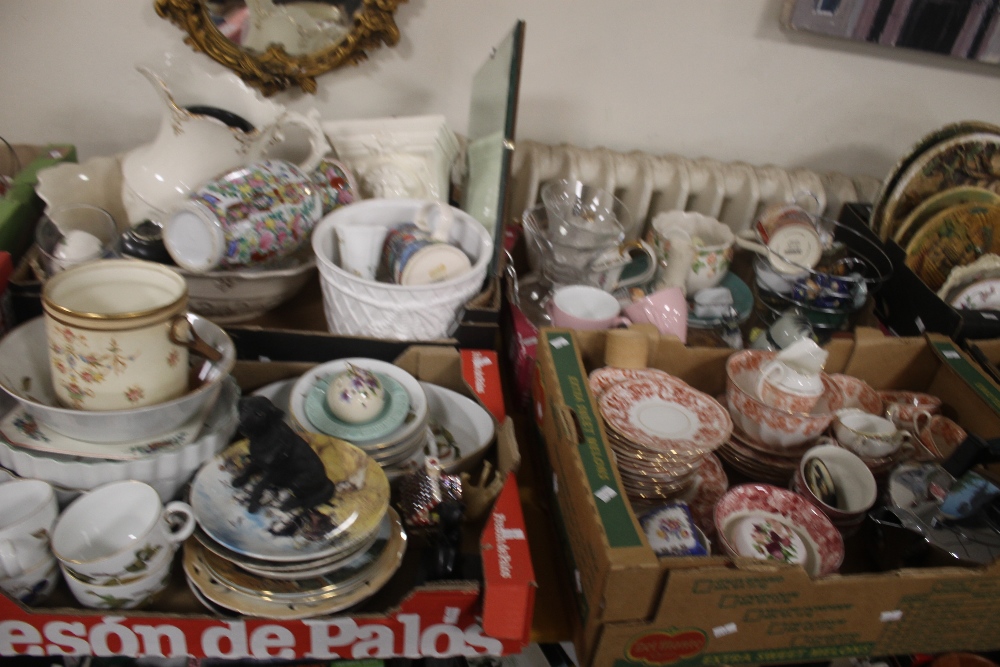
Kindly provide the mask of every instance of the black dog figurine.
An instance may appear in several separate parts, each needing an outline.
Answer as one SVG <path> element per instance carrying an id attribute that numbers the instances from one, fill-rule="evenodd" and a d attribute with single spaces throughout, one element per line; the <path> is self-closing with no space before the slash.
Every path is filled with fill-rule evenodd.
<path id="1" fill-rule="evenodd" d="M 323 462 L 310 445 L 283 421 L 284 413 L 265 397 L 249 396 L 239 400 L 239 431 L 248 438 L 250 459 L 246 469 L 232 482 L 236 488 L 242 487 L 257 473 L 263 474 L 250 493 L 248 510 L 253 514 L 259 510 L 263 493 L 269 489 L 275 492 L 286 488 L 292 495 L 280 506 L 282 510 L 309 509 L 330 500 L 335 492 L 335 484 L 326 476 Z"/>

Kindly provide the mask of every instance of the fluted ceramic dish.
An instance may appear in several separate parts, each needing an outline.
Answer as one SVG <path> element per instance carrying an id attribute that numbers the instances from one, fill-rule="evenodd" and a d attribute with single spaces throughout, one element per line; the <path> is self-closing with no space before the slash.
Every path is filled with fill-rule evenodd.
<path id="1" fill-rule="evenodd" d="M 189 314 L 188 318 L 195 333 L 222 355 L 218 362 L 209 362 L 196 355 L 191 356 L 193 371 L 197 369 L 197 384 L 182 396 L 165 402 L 132 409 L 100 411 L 86 411 L 61 407 L 56 398 L 51 379 L 44 319 L 37 317 L 17 327 L 0 340 L 0 388 L 17 400 L 32 417 L 57 432 L 70 437 L 94 443 L 117 443 L 135 441 L 171 431 L 195 416 L 206 412 L 218 395 L 223 381 L 227 378 L 235 363 L 236 354 L 235 345 L 226 332 L 214 323 L 200 316 Z"/>
<path id="2" fill-rule="evenodd" d="M 227 377 L 221 384 L 219 395 L 198 436 L 189 444 L 174 448 L 165 448 L 138 459 L 122 461 L 84 458 L 51 454 L 20 448 L 0 439 L 0 465 L 25 478 L 34 478 L 46 481 L 68 494 L 86 491 L 110 482 L 132 479 L 144 482 L 154 487 L 164 502 L 173 499 L 181 488 L 203 464 L 224 448 L 235 434 L 238 416 L 236 407 L 240 392 L 234 379 Z"/>

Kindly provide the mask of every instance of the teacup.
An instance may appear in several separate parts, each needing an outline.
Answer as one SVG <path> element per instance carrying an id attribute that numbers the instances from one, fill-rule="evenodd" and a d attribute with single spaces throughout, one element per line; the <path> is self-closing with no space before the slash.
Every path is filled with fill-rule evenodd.
<path id="1" fill-rule="evenodd" d="M 193 272 L 207 272 L 217 267 L 238 268 L 266 262 L 290 255 L 308 241 L 311 231 L 322 215 L 323 203 L 319 186 L 295 164 L 281 160 L 265 160 L 226 173 L 202 186 L 164 220 L 163 238 L 168 251 L 178 265 Z"/>
<path id="2" fill-rule="evenodd" d="M 799 274 L 816 266 L 822 256 L 824 246 L 818 229 L 809 213 L 799 206 L 792 204 L 779 204 L 768 207 L 755 222 L 752 228 L 737 235 L 737 245 L 767 257 L 772 267 L 781 274 Z"/>
<path id="3" fill-rule="evenodd" d="M 629 319 L 622 317 L 620 304 L 614 296 L 597 287 L 585 285 L 571 285 L 556 289 L 547 305 L 548 314 L 554 326 L 583 330 L 601 330 L 629 324 Z"/>
<path id="4" fill-rule="evenodd" d="M 734 251 L 735 237 L 731 229 L 720 221 L 700 213 L 675 210 L 659 214 L 652 220 L 650 236 L 652 244 L 657 251 L 658 259 L 666 263 L 669 271 L 673 246 L 678 237 L 691 244 L 690 264 L 685 275 L 685 287 L 688 294 L 694 294 L 701 290 L 717 286 L 728 273 Z"/>
<path id="5" fill-rule="evenodd" d="M 656 291 L 634 302 L 623 309 L 625 315 L 632 323 L 652 323 L 662 334 L 677 336 L 682 342 L 686 344 L 688 324 L 688 306 L 682 290 L 676 286 Z"/>
<path id="6" fill-rule="evenodd" d="M 927 450 L 937 458 L 942 459 L 948 458 L 961 443 L 966 439 L 968 434 L 962 427 L 952 420 L 942 415 L 933 415 L 928 422 L 918 433 L 918 438 Z"/>
<path id="7" fill-rule="evenodd" d="M 894 390 L 879 391 L 879 396 L 883 401 L 885 408 L 885 415 L 897 425 L 913 434 L 919 433 L 922 428 L 930 421 L 931 417 L 940 411 L 942 400 L 936 396 L 921 392 Z"/>
<path id="8" fill-rule="evenodd" d="M 875 478 L 864 461 L 851 451 L 832 444 L 823 444 L 812 448 L 804 454 L 793 479 L 793 490 L 806 498 L 824 512 L 843 533 L 855 530 L 864 519 L 866 513 L 874 504 L 877 498 L 877 486 Z"/>
<path id="9" fill-rule="evenodd" d="M 889 419 L 868 413 L 856 408 L 837 410 L 833 426 L 834 435 L 841 445 L 861 457 L 870 459 L 887 457 L 895 453 L 910 436 L 908 432 L 899 428 Z"/>
<path id="10" fill-rule="evenodd" d="M 104 485 L 82 495 L 63 512 L 55 526 L 52 537 L 52 551 L 59 560 L 65 573 L 91 585 L 117 585 L 160 567 L 162 562 L 171 560 L 178 544 L 191 535 L 195 527 L 194 513 L 188 504 L 176 501 L 163 505 L 156 491 L 145 483 L 129 480 Z"/>
<path id="11" fill-rule="evenodd" d="M 186 315 L 188 296 L 185 279 L 170 268 L 156 263 L 130 259 L 126 260 L 103 260 L 73 267 L 52 277 L 43 287 L 42 298 L 53 385 L 58 400 L 67 407 L 85 410 L 113 410 L 133 408 L 165 402 L 183 395 L 189 388 L 188 365 L 189 347 L 211 355 L 214 351 L 194 335 Z"/>
<path id="12" fill-rule="evenodd" d="M 452 279 L 471 271 L 471 260 L 461 249 L 449 243 L 448 239 L 454 219 L 451 207 L 432 201 L 419 210 L 413 223 L 405 223 L 389 230 L 383 243 L 382 262 L 387 278 L 393 283 L 403 285 L 423 285 Z M 432 213 L 436 221 L 433 225 L 428 221 Z"/>
<path id="13" fill-rule="evenodd" d="M 765 404 L 780 410 L 798 413 L 810 413 L 823 395 L 824 387 L 819 375 L 807 375 L 796 370 L 779 360 L 773 360 L 763 367 L 756 386 L 758 397 Z"/>
<path id="14" fill-rule="evenodd" d="M 60 572 L 57 560 L 48 553 L 33 562 L 30 568 L 15 576 L 0 579 L 0 589 L 10 597 L 26 605 L 34 605 L 43 601 L 50 595 L 55 588 L 60 578 Z"/>
<path id="15" fill-rule="evenodd" d="M 57 500 L 53 488 L 44 481 L 32 479 L 17 479 L 0 483 L 0 577 L 7 579 L 17 577 L 34 568 L 40 561 L 51 557 L 49 546 L 50 535 L 58 512 Z"/>
<path id="16" fill-rule="evenodd" d="M 78 578 L 64 563 L 62 566 L 63 576 L 74 597 L 85 607 L 100 609 L 133 609 L 141 606 L 150 601 L 157 594 L 165 589 L 170 582 L 172 558 L 162 558 L 141 574 L 123 578 L 113 583 L 101 584 Z"/>

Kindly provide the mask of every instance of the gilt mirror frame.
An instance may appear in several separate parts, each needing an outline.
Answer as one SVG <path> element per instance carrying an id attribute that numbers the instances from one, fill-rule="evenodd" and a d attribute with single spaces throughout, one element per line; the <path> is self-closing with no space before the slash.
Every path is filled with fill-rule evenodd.
<path id="1" fill-rule="evenodd" d="M 202 52 L 236 73 L 245 81 L 268 95 L 296 86 L 308 93 L 316 93 L 316 77 L 341 66 L 358 63 L 368 58 L 367 52 L 383 45 L 392 46 L 399 41 L 400 33 L 393 17 L 399 4 L 407 0 L 364 0 L 354 15 L 353 26 L 349 33 L 338 44 L 304 55 L 289 55 L 282 46 L 273 43 L 262 53 L 252 52 L 233 42 L 219 31 L 206 4 L 201 0 L 155 0 L 155 10 L 159 16 L 170 21 L 188 34 L 184 41 L 195 50 Z"/>

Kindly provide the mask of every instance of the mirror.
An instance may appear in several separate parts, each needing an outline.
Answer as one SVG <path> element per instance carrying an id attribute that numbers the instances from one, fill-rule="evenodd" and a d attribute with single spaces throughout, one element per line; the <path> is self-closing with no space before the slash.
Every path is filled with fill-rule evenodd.
<path id="1" fill-rule="evenodd" d="M 185 42 L 227 67 L 267 95 L 297 85 L 310 94 L 316 91 L 316 76 L 346 64 L 356 64 L 367 57 L 367 52 L 382 45 L 391 46 L 397 44 L 400 34 L 393 17 L 400 0 L 154 0 L 157 15 L 169 20 L 186 32 Z"/>

